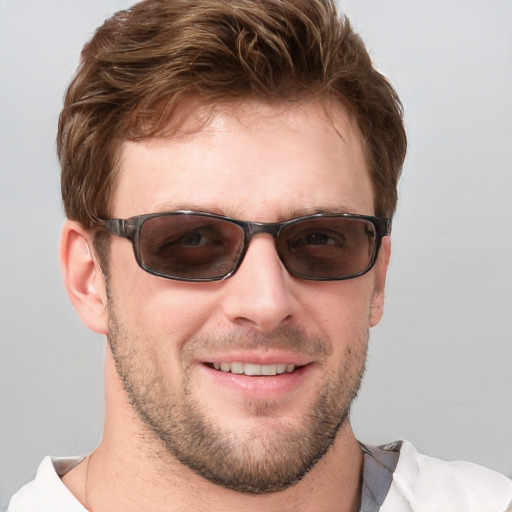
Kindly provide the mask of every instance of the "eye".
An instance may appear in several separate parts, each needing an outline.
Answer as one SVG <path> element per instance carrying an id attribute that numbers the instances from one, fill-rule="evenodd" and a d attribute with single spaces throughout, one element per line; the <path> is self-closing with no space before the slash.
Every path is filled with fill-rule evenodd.
<path id="1" fill-rule="evenodd" d="M 345 238 L 343 234 L 332 230 L 324 230 L 320 231 L 316 230 L 308 230 L 297 234 L 295 236 L 288 240 L 288 246 L 290 250 L 299 249 L 304 249 L 308 247 L 319 247 L 326 246 L 334 248 L 342 248 L 345 244 Z"/>
<path id="2" fill-rule="evenodd" d="M 210 231 L 206 232 L 196 231 L 188 231 L 183 233 L 177 233 L 167 238 L 160 241 L 154 245 L 154 250 L 161 254 L 173 252 L 179 254 L 175 251 L 199 251 L 224 250 L 225 241 L 215 233 Z M 188 252 L 186 253 L 189 255 L 192 253 Z"/>
<path id="3" fill-rule="evenodd" d="M 187 233 L 173 243 L 180 245 L 184 247 L 197 247 L 203 245 L 207 243 L 207 239 L 202 234 L 194 232 Z"/>
<path id="4" fill-rule="evenodd" d="M 304 237 L 304 243 L 311 245 L 336 245 L 336 241 L 325 233 L 318 232 L 320 233 L 315 233 L 308 235 Z"/>

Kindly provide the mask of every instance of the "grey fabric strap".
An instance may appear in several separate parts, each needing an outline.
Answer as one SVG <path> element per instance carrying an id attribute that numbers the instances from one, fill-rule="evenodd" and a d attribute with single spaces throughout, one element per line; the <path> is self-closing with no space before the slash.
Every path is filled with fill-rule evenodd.
<path id="1" fill-rule="evenodd" d="M 52 462 L 56 472 L 61 478 L 83 461 L 85 457 L 64 457 L 62 458 L 52 458 Z"/>
<path id="2" fill-rule="evenodd" d="M 360 512 L 378 512 L 386 497 L 390 488 L 393 478 L 393 473 L 398 462 L 400 450 L 400 442 L 387 445 L 382 447 L 370 446 L 359 443 L 364 454 L 363 471 L 362 494 Z"/>

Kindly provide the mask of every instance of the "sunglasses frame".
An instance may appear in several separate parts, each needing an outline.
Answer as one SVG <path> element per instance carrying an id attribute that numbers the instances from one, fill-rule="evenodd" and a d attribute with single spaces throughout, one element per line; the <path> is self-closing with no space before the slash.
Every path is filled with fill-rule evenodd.
<path id="1" fill-rule="evenodd" d="M 378 256 L 382 238 L 390 234 L 391 224 L 390 219 L 381 217 L 353 214 L 324 214 L 320 213 L 296 218 L 280 222 L 268 223 L 244 221 L 207 212 L 188 210 L 171 211 L 139 215 L 124 219 L 115 218 L 111 219 L 99 219 L 99 225 L 113 235 L 131 240 L 136 261 L 141 269 L 153 275 L 167 279 L 190 282 L 212 282 L 226 279 L 232 276 L 239 268 L 244 258 L 253 235 L 265 233 L 272 235 L 276 243 L 276 251 L 278 247 L 278 238 L 283 229 L 294 224 L 316 219 L 327 218 L 341 218 L 368 221 L 374 226 L 376 239 L 373 253 L 367 266 L 361 271 L 352 274 L 335 277 L 313 277 L 300 274 L 290 269 L 277 250 L 280 259 L 287 270 L 292 276 L 311 281 L 336 281 L 350 279 L 364 275 L 374 266 Z M 232 269 L 228 272 L 220 276 L 201 278 L 189 278 L 173 276 L 156 271 L 145 266 L 141 258 L 140 249 L 140 235 L 143 224 L 150 219 L 158 217 L 177 215 L 191 215 L 217 219 L 233 223 L 242 229 L 244 236 L 242 246 Z"/>

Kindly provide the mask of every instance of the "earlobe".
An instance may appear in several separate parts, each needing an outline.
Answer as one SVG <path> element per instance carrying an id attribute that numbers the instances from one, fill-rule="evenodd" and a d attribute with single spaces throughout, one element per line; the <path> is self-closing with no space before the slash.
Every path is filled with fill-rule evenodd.
<path id="1" fill-rule="evenodd" d="M 385 236 L 382 241 L 378 259 L 374 269 L 375 273 L 375 284 L 371 300 L 370 311 L 370 327 L 373 327 L 378 324 L 382 317 L 384 307 L 385 287 L 387 271 L 391 252 L 391 241 L 389 236 Z"/>
<path id="2" fill-rule="evenodd" d="M 100 334 L 106 334 L 107 330 L 106 299 L 106 293 L 103 275 L 94 254 L 90 233 L 79 223 L 74 221 L 67 221 L 62 228 L 59 250 L 59 259 L 65 287 L 69 298 L 84 324 L 90 329 Z"/>

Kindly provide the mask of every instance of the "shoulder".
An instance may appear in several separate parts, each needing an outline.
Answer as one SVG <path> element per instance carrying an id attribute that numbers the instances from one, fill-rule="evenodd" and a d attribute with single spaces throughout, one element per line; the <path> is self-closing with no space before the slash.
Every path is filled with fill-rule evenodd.
<path id="1" fill-rule="evenodd" d="M 64 474 L 79 463 L 82 459 L 81 457 L 75 458 L 58 458 L 53 459 L 48 456 L 41 463 L 37 471 L 36 478 L 24 486 L 12 497 L 8 507 L 7 512 L 86 512 L 82 506 L 69 491 L 63 483 L 59 475 Z"/>
<path id="2" fill-rule="evenodd" d="M 395 451 L 399 449 L 399 459 L 393 475 L 392 484 L 381 512 L 403 510 L 397 506 L 406 504 L 410 507 L 404 510 L 432 512 L 442 511 L 459 512 L 505 512 L 512 503 L 512 481 L 503 475 L 473 463 L 458 461 L 450 462 L 427 456 L 418 452 L 409 442 L 403 441 L 382 447 L 382 449 Z"/>

